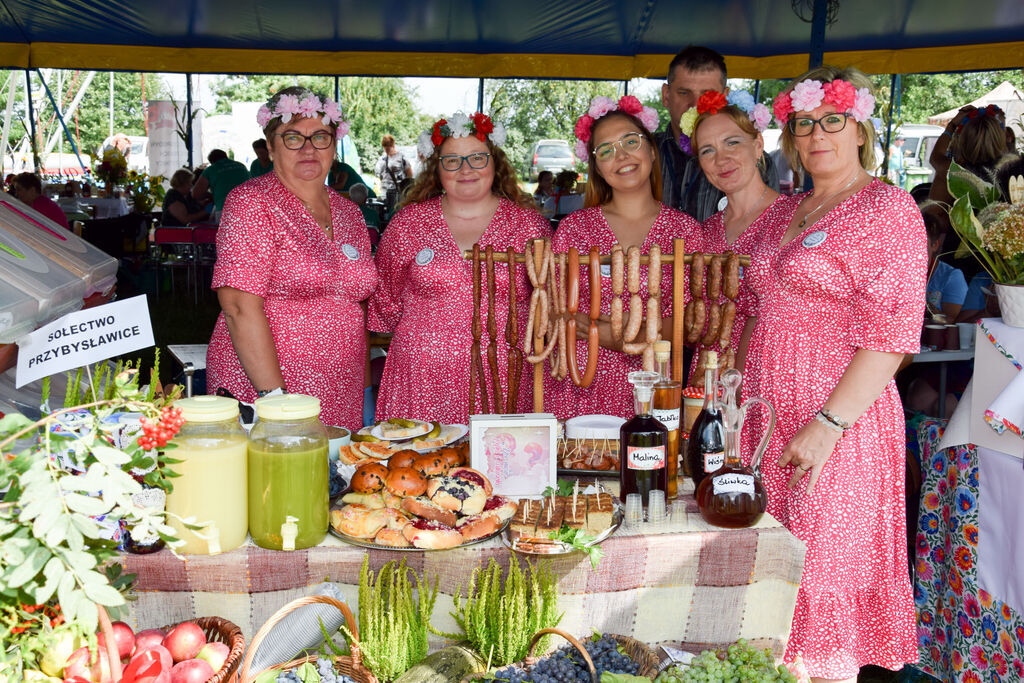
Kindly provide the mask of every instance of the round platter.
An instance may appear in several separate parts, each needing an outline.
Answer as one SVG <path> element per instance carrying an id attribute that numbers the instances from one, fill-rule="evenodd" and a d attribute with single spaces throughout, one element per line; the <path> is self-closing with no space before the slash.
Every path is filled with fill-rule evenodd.
<path id="1" fill-rule="evenodd" d="M 405 436 L 400 439 L 394 439 L 395 442 L 409 440 L 427 433 L 432 429 L 431 423 L 419 420 L 410 420 L 417 425 L 411 429 L 418 430 Z M 384 440 L 391 440 L 383 435 L 380 423 L 370 430 L 370 434 L 375 437 Z"/>
<path id="2" fill-rule="evenodd" d="M 380 545 L 375 543 L 371 540 L 356 538 L 338 532 L 334 527 L 329 525 L 328 531 L 332 535 L 349 544 L 368 549 L 404 552 L 440 552 L 446 550 L 455 550 L 484 542 L 502 534 L 508 527 L 510 520 L 506 520 L 500 528 L 492 533 L 480 538 L 465 542 L 453 548 L 439 549 L 431 549 L 411 547 L 399 547 Z"/>
<path id="3" fill-rule="evenodd" d="M 525 555 L 543 556 L 566 555 L 580 550 L 559 541 L 553 541 L 543 544 L 532 544 L 528 547 L 519 547 L 519 539 L 513 539 L 507 522 L 505 527 L 499 531 L 502 543 L 507 548 L 515 552 Z M 624 508 L 619 500 L 615 498 L 612 521 L 612 525 L 600 533 L 595 540 L 585 545 L 589 547 L 601 544 L 616 531 L 622 525 L 624 518 Z"/>
<path id="4" fill-rule="evenodd" d="M 427 453 L 442 448 L 446 447 L 462 439 L 469 431 L 469 426 L 461 424 L 442 425 L 440 437 L 446 441 L 441 445 L 428 448 L 418 448 L 415 441 L 409 440 L 391 442 L 391 446 L 392 450 L 410 449 L 420 453 Z"/>

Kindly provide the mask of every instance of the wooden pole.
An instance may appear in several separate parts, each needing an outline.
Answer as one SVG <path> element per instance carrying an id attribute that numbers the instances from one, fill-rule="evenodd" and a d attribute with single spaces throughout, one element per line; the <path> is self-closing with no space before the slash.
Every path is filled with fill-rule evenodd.
<path id="1" fill-rule="evenodd" d="M 672 379 L 685 383 L 683 364 L 684 318 L 684 307 L 686 287 L 684 241 L 681 237 L 673 240 L 673 292 L 672 345 Z"/>
<path id="2" fill-rule="evenodd" d="M 533 364 L 533 410 L 537 413 L 544 413 L 544 363 Z M 539 321 L 534 332 L 533 346 L 534 354 L 540 354 L 544 349 L 544 331 L 539 329 Z M 533 252 L 534 263 L 540 263 L 544 253 L 545 241 L 539 239 L 533 241 Z"/>

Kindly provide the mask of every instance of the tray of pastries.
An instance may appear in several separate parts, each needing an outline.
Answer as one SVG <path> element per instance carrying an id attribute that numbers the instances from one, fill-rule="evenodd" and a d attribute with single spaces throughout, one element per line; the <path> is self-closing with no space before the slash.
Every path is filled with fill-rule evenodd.
<path id="1" fill-rule="evenodd" d="M 331 533 L 346 542 L 363 547 L 406 551 L 443 550 L 481 542 L 498 535 L 517 511 L 517 502 L 505 497 L 493 495 L 492 484 L 484 474 L 465 465 L 469 448 L 446 448 L 425 455 L 408 449 L 394 454 L 387 463 L 369 462 L 360 465 L 351 479 L 349 491 L 342 496 L 340 504 L 331 510 Z"/>

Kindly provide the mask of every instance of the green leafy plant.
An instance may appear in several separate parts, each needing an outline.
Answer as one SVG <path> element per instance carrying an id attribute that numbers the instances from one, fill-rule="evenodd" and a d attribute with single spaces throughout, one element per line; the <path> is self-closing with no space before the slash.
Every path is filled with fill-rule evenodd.
<path id="1" fill-rule="evenodd" d="M 593 569 L 596 570 L 604 553 L 599 545 L 591 545 L 596 538 L 594 535 L 588 534 L 582 529 L 575 529 L 563 524 L 559 530 L 550 532 L 548 538 L 560 541 L 572 547 L 576 550 L 586 553 Z"/>
<path id="2" fill-rule="evenodd" d="M 385 564 L 376 575 L 369 568 L 369 555 L 364 557 L 360 577 L 358 607 L 359 644 L 367 666 L 380 681 L 391 681 L 427 655 L 429 621 L 437 595 L 437 583 L 433 585 L 407 567 L 403 559 L 399 565 L 392 561 Z M 341 628 L 351 643 L 357 640 L 347 626 Z M 413 584 L 410 574 L 414 577 L 417 597 L 413 598 Z"/>
<path id="3" fill-rule="evenodd" d="M 165 190 L 162 184 L 166 179 L 162 176 L 155 176 L 130 170 L 121 183 L 127 194 L 131 197 L 133 209 L 136 213 L 148 213 L 153 210 L 154 206 L 164 200 Z"/>
<path id="4" fill-rule="evenodd" d="M 955 199 L 949 211 L 950 222 L 962 240 L 955 254 L 959 258 L 973 255 L 997 284 L 1024 284 L 1024 203 L 1020 199 L 1010 204 L 1002 202 L 997 188 L 953 162 L 948 173 L 947 182 L 949 192 Z"/>
<path id="5" fill-rule="evenodd" d="M 539 630 L 556 626 L 564 615 L 557 612 L 558 602 L 557 579 L 546 564 L 535 566 L 527 562 L 527 571 L 523 572 L 515 555 L 511 555 L 507 576 L 503 579 L 501 566 L 492 558 L 486 569 L 477 568 L 473 574 L 463 603 L 461 587 L 455 597 L 453 617 L 462 630 L 461 634 L 447 634 L 435 631 L 438 635 L 455 640 L 467 640 L 480 656 L 495 666 L 505 666 L 526 657 L 532 635 Z M 547 651 L 549 636 L 544 636 L 538 646 L 540 652 Z"/>
<path id="6" fill-rule="evenodd" d="M 116 544 L 104 538 L 98 519 L 113 525 L 130 524 L 141 538 L 154 532 L 172 548 L 180 544 L 163 511 L 138 505 L 131 497 L 143 489 L 132 473 L 153 468 L 145 480 L 170 487 L 169 478 L 175 476 L 168 466 L 176 462 L 156 451 L 146 451 L 136 441 L 122 448 L 115 447 L 103 429 L 104 420 L 117 412 L 136 412 L 151 420 L 162 419 L 163 403 L 174 397 L 155 397 L 139 389 L 137 369 L 118 367 L 119 372 L 98 371 L 88 384 L 92 400 L 58 410 L 35 422 L 15 413 L 0 419 L 0 489 L 7 489 L 0 503 L 0 602 L 5 608 L 0 614 L 0 677 L 7 673 L 19 681 L 22 670 L 31 666 L 43 643 L 64 625 L 87 639 L 94 639 L 100 605 L 116 616 L 133 577 L 121 575 Z M 74 411 L 77 422 L 73 430 L 60 428 L 61 420 Z M 74 400 L 81 398 L 76 389 L 67 396 Z"/>

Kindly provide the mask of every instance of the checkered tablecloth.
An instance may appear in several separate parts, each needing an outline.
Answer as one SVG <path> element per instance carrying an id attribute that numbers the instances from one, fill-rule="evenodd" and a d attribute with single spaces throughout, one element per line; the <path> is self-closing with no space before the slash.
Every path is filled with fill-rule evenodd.
<path id="1" fill-rule="evenodd" d="M 560 607 L 565 613 L 561 627 L 580 636 L 598 631 L 631 636 L 650 644 L 668 644 L 691 651 L 728 645 L 742 637 L 781 656 L 786 644 L 803 565 L 804 544 L 767 515 L 753 529 L 727 530 L 711 527 L 702 520 L 691 494 L 687 494 L 687 520 L 658 529 L 620 529 L 602 544 L 605 555 L 596 572 L 581 553 L 551 558 L 551 567 L 559 577 Z M 125 570 L 137 574 L 136 600 L 131 603 L 129 622 L 135 628 L 157 627 L 201 616 L 221 616 L 240 626 L 247 639 L 282 605 L 309 592 L 310 587 L 327 580 L 339 583 L 350 604 L 356 606 L 359 574 L 365 552 L 374 570 L 387 561 L 405 559 L 412 568 L 440 584 L 432 622 L 445 633 L 458 630 L 449 614 L 455 593 L 466 586 L 474 569 L 492 558 L 507 566 L 510 552 L 496 540 L 461 549 L 440 552 L 365 551 L 329 536 L 322 545 L 301 551 L 277 552 L 249 545 L 217 556 L 185 556 L 179 560 L 166 550 L 152 555 L 126 555 Z"/>

